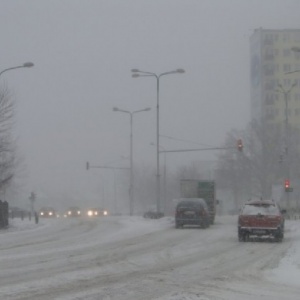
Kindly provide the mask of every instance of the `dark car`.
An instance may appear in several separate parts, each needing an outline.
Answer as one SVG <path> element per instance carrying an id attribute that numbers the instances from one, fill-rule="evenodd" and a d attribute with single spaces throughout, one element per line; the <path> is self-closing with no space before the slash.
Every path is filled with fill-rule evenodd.
<path id="1" fill-rule="evenodd" d="M 210 223 L 210 219 L 209 210 L 207 205 L 204 199 L 198 198 L 190 198 L 186 199 L 181 199 L 176 207 L 175 216 L 175 228 L 183 227 L 185 225 L 197 225 L 201 227 L 201 228 L 205 228 L 209 227 Z"/>
<path id="2" fill-rule="evenodd" d="M 272 238 L 279 242 L 283 241 L 284 235 L 284 216 L 285 210 L 281 210 L 278 204 L 272 200 L 262 200 L 251 200 L 246 203 L 241 210 L 238 219 L 238 235 L 239 241 L 244 241 L 249 240 L 250 237 L 259 237 Z"/>
<path id="3" fill-rule="evenodd" d="M 75 206 L 71 207 L 69 207 L 69 208 L 65 214 L 66 217 L 77 217 L 81 216 L 81 211 L 79 207 Z"/>
<path id="4" fill-rule="evenodd" d="M 164 213 L 160 212 L 155 212 L 157 211 L 148 210 L 150 211 L 145 212 L 143 215 L 144 218 L 155 219 L 159 219 L 163 217 L 164 217 Z"/>
<path id="5" fill-rule="evenodd" d="M 55 209 L 51 207 L 45 207 L 41 208 L 39 212 L 39 216 L 43 218 L 56 218 L 57 216 L 57 214 Z"/>

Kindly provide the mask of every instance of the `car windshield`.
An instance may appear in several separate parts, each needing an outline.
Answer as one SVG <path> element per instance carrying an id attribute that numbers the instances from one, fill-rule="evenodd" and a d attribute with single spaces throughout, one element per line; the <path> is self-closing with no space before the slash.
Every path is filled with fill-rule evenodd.
<path id="1" fill-rule="evenodd" d="M 276 205 L 264 204 L 249 204 L 245 205 L 242 211 L 242 214 L 245 215 L 255 215 L 259 214 L 264 215 L 277 215 L 279 214 L 279 210 L 277 206 Z"/>

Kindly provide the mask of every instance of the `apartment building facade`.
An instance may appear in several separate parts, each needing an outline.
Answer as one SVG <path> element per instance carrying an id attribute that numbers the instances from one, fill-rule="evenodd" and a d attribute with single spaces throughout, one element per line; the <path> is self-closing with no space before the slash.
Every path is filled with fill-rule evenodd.
<path id="1" fill-rule="evenodd" d="M 279 29 L 281 30 L 259 28 L 255 30 L 250 38 L 250 56 L 251 72 L 250 76 L 251 86 L 250 90 L 251 94 L 251 118 L 259 121 L 263 120 L 266 126 L 279 132 L 284 132 L 287 118 L 290 128 L 300 129 L 300 53 L 292 50 L 295 47 L 300 47 L 300 29 Z"/>

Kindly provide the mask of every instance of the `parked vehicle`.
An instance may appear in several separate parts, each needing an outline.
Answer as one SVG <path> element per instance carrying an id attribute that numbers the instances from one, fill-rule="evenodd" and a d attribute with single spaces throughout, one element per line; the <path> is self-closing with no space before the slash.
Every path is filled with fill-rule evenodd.
<path id="1" fill-rule="evenodd" d="M 278 204 L 277 204 L 272 200 L 249 200 L 243 207 L 240 212 L 238 219 L 238 235 L 239 241 L 244 241 L 249 240 L 250 237 L 259 237 L 272 238 L 279 242 L 283 241 L 284 235 L 284 216 L 285 210 L 281 210 Z"/>
<path id="2" fill-rule="evenodd" d="M 215 219 L 216 211 L 216 205 L 218 201 L 216 199 L 216 186 L 214 181 L 212 180 L 201 180 L 185 179 L 180 181 L 180 185 L 181 195 L 182 198 L 199 198 L 204 199 L 208 207 L 210 219 L 210 224 L 213 224 Z"/>
<path id="3" fill-rule="evenodd" d="M 152 211 L 154 210 L 150 210 L 146 212 L 143 215 L 144 218 L 156 219 L 160 219 L 160 218 L 164 217 L 164 213 L 160 212 Z"/>
<path id="4" fill-rule="evenodd" d="M 57 216 L 57 214 L 54 208 L 50 207 L 45 207 L 41 208 L 39 212 L 39 216 L 43 218 L 56 218 Z"/>
<path id="5" fill-rule="evenodd" d="M 15 207 L 9 207 L 9 217 L 13 219 L 14 218 L 27 218 L 30 214 L 30 212 L 21 208 L 17 207 L 13 206 Z"/>
<path id="6" fill-rule="evenodd" d="M 198 198 L 188 198 L 184 199 L 180 199 L 180 200 L 176 207 L 175 216 L 175 228 L 183 227 L 185 225 L 197 225 L 201 227 L 201 228 L 205 228 L 209 227 L 210 223 L 210 219 L 209 210 L 207 205 L 204 199 Z"/>

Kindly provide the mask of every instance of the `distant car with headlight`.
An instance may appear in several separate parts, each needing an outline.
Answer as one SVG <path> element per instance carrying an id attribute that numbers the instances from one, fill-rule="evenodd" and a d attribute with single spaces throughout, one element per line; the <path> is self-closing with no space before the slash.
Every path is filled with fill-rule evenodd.
<path id="1" fill-rule="evenodd" d="M 45 207 L 41 208 L 39 212 L 39 216 L 43 218 L 53 218 L 57 217 L 57 213 L 54 208 L 50 207 Z"/>
<path id="2" fill-rule="evenodd" d="M 87 216 L 92 217 L 97 217 L 106 216 L 108 215 L 108 211 L 104 209 L 98 208 L 91 208 L 93 209 L 89 209 L 87 212 Z"/>
<path id="3" fill-rule="evenodd" d="M 68 207 L 70 208 L 66 211 L 65 216 L 66 217 L 77 217 L 81 216 L 81 211 L 79 207 L 75 206 L 71 207 Z"/>

